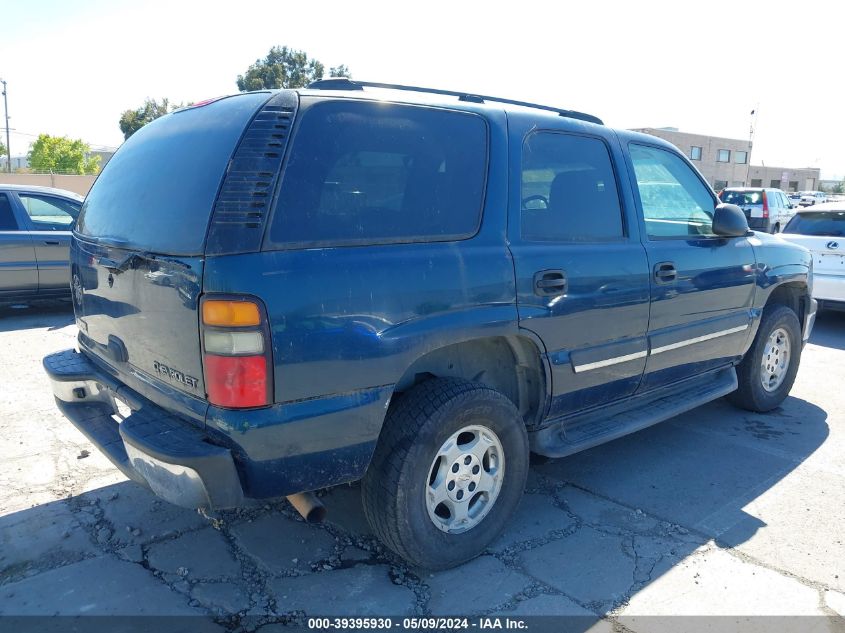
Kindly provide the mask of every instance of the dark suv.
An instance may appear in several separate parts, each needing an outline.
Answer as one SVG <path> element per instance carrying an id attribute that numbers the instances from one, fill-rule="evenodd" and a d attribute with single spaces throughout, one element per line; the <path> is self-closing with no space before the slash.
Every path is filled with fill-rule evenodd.
<path id="1" fill-rule="evenodd" d="M 79 347 L 44 358 L 59 407 L 126 475 L 176 504 L 217 508 L 236 506 L 248 498 L 278 497 L 361 479 L 364 509 L 373 529 L 386 545 L 412 563 L 431 568 L 445 568 L 477 556 L 500 532 L 522 496 L 531 451 L 551 458 L 566 456 L 654 424 L 724 395 L 751 411 L 770 411 L 788 396 L 815 316 L 808 251 L 767 235 L 751 233 L 741 209 L 719 202 L 699 173 L 673 146 L 652 136 L 610 129 L 591 115 L 476 95 L 339 80 L 321 81 L 307 89 L 246 93 L 196 105 L 157 119 L 130 138 L 108 163 L 86 200 L 71 244 L 72 282 Z"/>

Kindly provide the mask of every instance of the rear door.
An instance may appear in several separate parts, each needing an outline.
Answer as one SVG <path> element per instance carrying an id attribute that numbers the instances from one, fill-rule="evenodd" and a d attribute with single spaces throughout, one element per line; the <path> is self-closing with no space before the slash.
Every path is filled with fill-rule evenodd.
<path id="1" fill-rule="evenodd" d="M 648 262 L 634 223 L 624 213 L 633 206 L 623 193 L 628 185 L 616 137 L 606 128 L 569 123 L 542 121 L 543 130 L 534 121 L 510 115 L 510 130 L 512 189 L 508 234 L 515 267 L 520 327 L 535 333 L 545 345 L 552 374 L 552 401 L 549 417 L 564 415 L 629 396 L 637 389 L 646 361 L 649 306 Z"/>
<path id="2" fill-rule="evenodd" d="M 712 234 L 712 219 L 716 198 L 694 169 L 675 152 L 667 148 L 638 143 L 629 143 L 630 157 L 643 219 L 644 242 L 651 272 L 651 312 L 648 332 L 649 356 L 640 390 L 644 391 L 672 383 L 729 364 L 740 357 L 749 333 L 754 287 L 755 256 L 747 237 L 725 238 Z"/>
<path id="3" fill-rule="evenodd" d="M 35 252 L 29 232 L 22 226 L 21 218 L 17 218 L 10 194 L 6 192 L 0 192 L 0 294 L 7 293 L 36 292 L 38 285 L 38 276 Z"/>
<path id="4" fill-rule="evenodd" d="M 18 198 L 22 208 L 26 213 L 38 264 L 38 291 L 54 291 L 70 288 L 69 249 L 72 229 L 81 209 L 81 201 L 50 195 L 18 192 Z"/>
<path id="5" fill-rule="evenodd" d="M 163 116 L 135 133 L 109 161 L 85 200 L 71 248 L 72 284 L 81 346 L 93 359 L 108 366 L 126 384 L 164 407 L 176 408 L 198 420 L 204 417 L 205 397 L 200 346 L 198 305 L 205 259 L 206 235 L 224 177 L 230 168 L 230 160 L 245 130 L 270 95 L 266 93 L 252 93 L 223 99 Z M 250 211 L 257 218 L 262 211 L 263 198 L 255 197 Z"/>

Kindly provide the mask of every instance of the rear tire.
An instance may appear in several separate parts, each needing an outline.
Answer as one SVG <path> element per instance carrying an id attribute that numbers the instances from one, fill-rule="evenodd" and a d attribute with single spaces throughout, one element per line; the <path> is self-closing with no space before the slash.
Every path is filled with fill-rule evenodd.
<path id="1" fill-rule="evenodd" d="M 424 382 L 402 396 L 391 407 L 371 463 L 362 483 L 362 499 L 366 517 L 376 536 L 389 548 L 411 564 L 433 570 L 450 568 L 478 556 L 500 533 L 515 510 L 523 493 L 528 470 L 529 452 L 526 429 L 513 403 L 502 394 L 482 384 L 455 378 L 438 378 Z"/>
<path id="2" fill-rule="evenodd" d="M 779 224 L 775 224 L 773 228 L 772 234 L 776 234 L 780 232 L 780 226 Z"/>
<path id="3" fill-rule="evenodd" d="M 754 342 L 737 368 L 738 389 L 727 397 L 737 407 L 756 412 L 767 412 L 779 406 L 788 395 L 793 385 L 799 367 L 802 342 L 800 324 L 796 315 L 789 307 L 782 305 L 773 305 L 765 310 Z"/>

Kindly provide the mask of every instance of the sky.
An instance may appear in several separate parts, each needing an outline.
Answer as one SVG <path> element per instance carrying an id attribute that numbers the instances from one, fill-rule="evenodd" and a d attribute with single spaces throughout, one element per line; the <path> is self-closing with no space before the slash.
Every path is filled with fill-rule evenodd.
<path id="1" fill-rule="evenodd" d="M 822 0 L 791 2 L 745 0 L 693 2 L 636 1 L 464 2 L 455 1 L 313 2 L 89 0 L 0 0 L 0 75 L 7 83 L 12 155 L 24 154 L 39 132 L 81 138 L 93 146 L 117 147 L 123 140 L 118 123 L 122 111 L 139 107 L 147 97 L 188 103 L 237 91 L 236 77 L 274 45 L 288 45 L 330 66 L 347 64 L 354 78 L 488 94 L 589 112 L 617 128 L 676 127 L 682 131 L 742 139 L 749 138 L 752 109 L 757 111 L 751 163 L 772 166 L 822 168 L 822 178 L 845 178 L 845 57 L 841 49 L 845 26 L 845 3 Z"/>

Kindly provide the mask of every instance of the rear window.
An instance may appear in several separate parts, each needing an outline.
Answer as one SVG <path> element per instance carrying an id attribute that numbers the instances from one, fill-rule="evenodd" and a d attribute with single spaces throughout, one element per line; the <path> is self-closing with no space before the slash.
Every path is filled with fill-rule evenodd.
<path id="1" fill-rule="evenodd" d="M 76 227 L 81 235 L 105 239 L 140 250 L 175 255 L 199 255 L 203 253 L 206 233 L 217 194 L 230 159 L 243 132 L 255 112 L 270 96 L 267 92 L 247 94 L 224 98 L 204 106 L 186 109 L 160 118 L 145 126 L 128 139 L 107 164 L 86 199 Z"/>
<path id="2" fill-rule="evenodd" d="M 469 113 L 382 103 L 331 101 L 313 105 L 303 115 L 290 152 L 268 238 L 270 246 L 303 246 L 388 243 L 420 241 L 442 241 L 470 237 L 479 227 L 487 163 L 487 125 L 480 116 Z"/>
<path id="3" fill-rule="evenodd" d="M 748 191 L 744 192 L 738 191 L 730 191 L 726 190 L 722 192 L 720 197 L 723 203 L 733 204 L 738 206 L 761 205 L 763 204 L 762 191 Z"/>
<path id="4" fill-rule="evenodd" d="M 831 212 L 804 212 L 797 214 L 792 218 L 783 231 L 785 233 L 819 236 L 826 236 L 841 237 L 845 236 L 845 211 L 833 211 Z"/>

